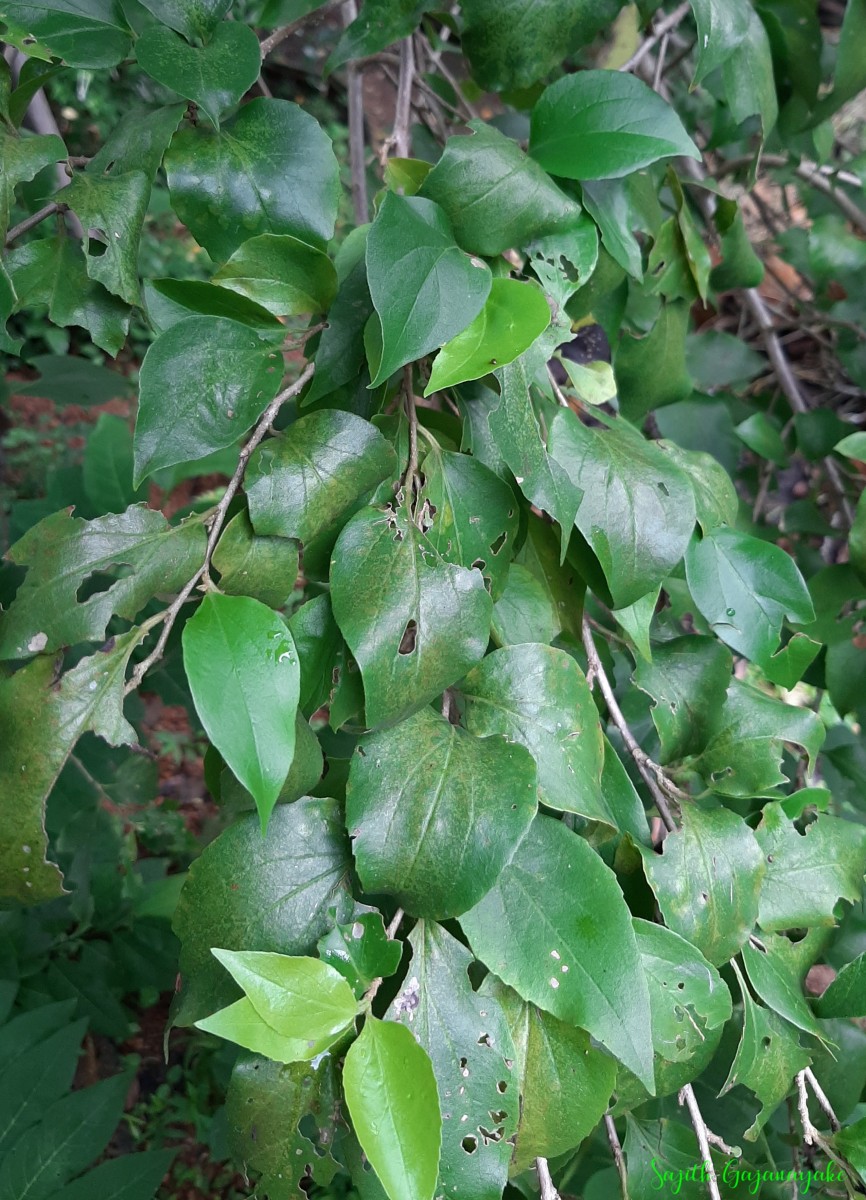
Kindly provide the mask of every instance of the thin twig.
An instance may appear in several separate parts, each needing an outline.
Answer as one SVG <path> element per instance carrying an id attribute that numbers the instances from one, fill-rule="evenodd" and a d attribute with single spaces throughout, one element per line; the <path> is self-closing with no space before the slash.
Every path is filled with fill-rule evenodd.
<path id="1" fill-rule="evenodd" d="M 626 1165 L 620 1141 L 616 1130 L 614 1121 L 610 1114 L 605 1114 L 604 1122 L 608 1140 L 619 1177 L 622 1200 L 629 1200 L 628 1191 L 628 1178 Z"/>
<path id="2" fill-rule="evenodd" d="M 813 176 L 819 175 L 826 181 L 837 181 L 853 187 L 863 187 L 863 178 L 849 171 L 828 165 L 822 166 L 807 160 L 802 160 L 798 163 L 792 163 L 789 157 L 785 155 L 763 154 L 761 158 L 761 166 L 768 168 L 782 168 L 787 167 L 795 171 L 800 177 L 811 181 Z M 752 167 L 754 163 L 754 155 L 749 155 L 726 160 L 708 174 L 717 179 Z"/>
<path id="3" fill-rule="evenodd" d="M 664 71 L 669 41 L 669 34 L 665 33 L 661 40 L 658 57 L 655 69 L 652 86 L 654 91 L 659 91 Z"/>
<path id="4" fill-rule="evenodd" d="M 309 18 L 315 14 L 321 17 L 323 9 L 319 7 L 276 30 L 261 41 L 260 46 L 262 61 L 278 46 L 306 23 Z"/>
<path id="5" fill-rule="evenodd" d="M 314 373 L 315 364 L 310 362 L 295 382 L 279 393 L 264 412 L 251 436 L 241 451 L 236 469 L 212 517 L 204 559 L 201 566 L 184 586 L 164 614 L 163 625 L 159 638 L 152 652 L 136 666 L 124 690 L 124 695 L 128 695 L 139 687 L 145 675 L 162 657 L 172 629 L 182 608 L 199 582 L 209 571 L 211 560 L 224 525 L 230 504 L 242 483 L 249 458 L 266 435 L 279 410 L 285 402 L 300 392 Z"/>
<path id="6" fill-rule="evenodd" d="M 796 1074 L 796 1082 L 798 1097 L 798 1108 L 802 1129 L 804 1143 L 809 1146 L 817 1144 L 819 1134 L 816 1128 L 812 1124 L 808 1108 L 808 1094 L 806 1084 L 806 1073 L 804 1069 Z"/>
<path id="7" fill-rule="evenodd" d="M 701 1113 L 691 1084 L 687 1084 L 680 1092 L 678 1098 L 680 1105 L 685 1104 L 688 1109 L 691 1121 L 695 1132 L 702 1157 L 707 1169 L 707 1181 L 709 1194 L 712 1200 L 722 1200 L 714 1165 L 712 1161 L 708 1130 Z"/>
<path id="8" fill-rule="evenodd" d="M 399 47 L 400 67 L 393 132 L 382 145 L 381 160 L 383 166 L 392 147 L 397 157 L 408 157 L 410 150 L 410 126 L 412 106 L 412 91 L 415 72 L 415 65 L 412 38 L 408 37 L 402 40 Z"/>
<path id="9" fill-rule="evenodd" d="M 536 1160 L 536 1167 L 540 1188 L 540 1200 L 561 1200 L 558 1192 L 553 1183 L 547 1159 L 539 1156 Z"/>
<path id="10" fill-rule="evenodd" d="M 582 625 L 582 639 L 588 662 L 587 681 L 597 680 L 611 718 L 618 729 L 650 793 L 668 832 L 676 830 L 676 824 L 665 796 L 658 782 L 662 779 L 670 791 L 683 796 L 666 778 L 662 769 L 649 758 L 637 743 L 618 704 L 594 643 L 588 619 L 584 614 Z"/>
<path id="11" fill-rule="evenodd" d="M 467 100 L 457 79 L 444 62 L 442 51 L 434 51 L 428 40 L 429 55 L 431 62 L 447 82 L 449 83 L 463 108 L 470 119 L 479 119 L 480 115 L 477 109 Z"/>
<path id="12" fill-rule="evenodd" d="M 656 44 L 672 29 L 681 22 L 691 8 L 691 3 L 687 0 L 656 25 L 651 35 L 645 39 L 635 52 L 618 70 L 622 71 L 631 71 L 639 64 Z"/>
<path id="13" fill-rule="evenodd" d="M 841 1130 L 841 1123 L 836 1115 L 830 1102 L 810 1067 L 806 1068 L 804 1073 L 806 1081 L 812 1089 L 815 1097 L 828 1119 L 831 1129 L 835 1132 Z"/>
<path id="14" fill-rule="evenodd" d="M 41 209 L 9 230 L 5 239 L 5 246 L 9 247 L 20 237 L 54 214 L 67 212 L 68 206 L 55 202 L 50 202 Z"/>
<path id="15" fill-rule="evenodd" d="M 349 137 L 349 151 L 351 175 L 351 187 L 355 224 L 359 226 L 368 223 L 369 209 L 366 174 L 365 117 L 363 95 L 363 75 L 355 60 L 350 60 L 346 66 L 347 101 Z M 341 8 L 344 26 L 348 27 L 357 17 L 357 0 L 345 0 Z"/>
<path id="16" fill-rule="evenodd" d="M 408 423 L 409 439 L 409 456 L 404 481 L 407 491 L 410 507 L 414 505 L 418 479 L 419 455 L 418 448 L 418 422 L 412 375 L 412 367 L 409 363 L 403 370 L 403 387 L 405 403 L 405 410 Z"/>

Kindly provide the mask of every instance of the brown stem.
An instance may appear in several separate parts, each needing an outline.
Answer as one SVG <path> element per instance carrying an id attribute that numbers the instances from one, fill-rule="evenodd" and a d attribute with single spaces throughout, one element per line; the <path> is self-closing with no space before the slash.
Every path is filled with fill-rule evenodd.
<path id="1" fill-rule="evenodd" d="M 708 1178 L 708 1190 L 712 1200 L 721 1200 L 717 1177 L 712 1160 L 709 1139 L 709 1132 L 704 1121 L 691 1084 L 687 1084 L 680 1092 L 678 1098 L 680 1105 L 685 1104 L 688 1109 L 691 1121 L 697 1138 L 703 1161 L 706 1165 Z"/>
<path id="2" fill-rule="evenodd" d="M 43 221 L 55 214 L 67 212 L 67 206 L 56 202 L 50 202 L 41 209 L 9 230 L 5 239 L 5 246 L 9 247 L 21 236 L 37 226 Z"/>
<path id="3" fill-rule="evenodd" d="M 610 1114 L 605 1114 L 604 1122 L 608 1140 L 620 1181 L 620 1187 L 622 1200 L 629 1200 L 628 1189 L 628 1178 L 626 1165 L 620 1141 L 616 1130 L 614 1121 Z"/>
<path id="4" fill-rule="evenodd" d="M 322 8 L 318 8 L 276 30 L 261 41 L 260 46 L 262 61 L 277 47 L 285 40 L 305 24 L 308 19 L 314 15 L 322 16 Z"/>
<path id="5" fill-rule="evenodd" d="M 691 8 L 691 3 L 687 0 L 656 25 L 651 35 L 645 39 L 635 52 L 619 69 L 623 71 L 631 71 L 639 64 L 656 44 L 671 30 L 682 21 Z"/>

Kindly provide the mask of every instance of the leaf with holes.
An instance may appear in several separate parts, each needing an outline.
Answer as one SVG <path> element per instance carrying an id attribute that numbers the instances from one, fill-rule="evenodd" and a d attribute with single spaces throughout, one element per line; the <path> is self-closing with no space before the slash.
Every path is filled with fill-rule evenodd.
<path id="1" fill-rule="evenodd" d="M 63 191 L 63 201 L 71 207 L 89 234 L 89 243 L 85 240 L 85 261 L 88 275 L 127 303 L 135 306 L 141 301 L 137 267 L 140 239 L 150 193 L 150 180 L 140 171 L 134 170 L 115 177 L 100 177 L 81 172 Z"/>
<path id="2" fill-rule="evenodd" d="M 391 894 L 411 915 L 439 919 L 458 915 L 475 905 L 493 884 L 523 838 L 536 811 L 535 763 L 529 752 L 499 736 L 478 739 L 426 708 L 390 729 L 361 737 L 353 757 L 346 791 L 346 815 L 359 876 L 366 892 Z"/>

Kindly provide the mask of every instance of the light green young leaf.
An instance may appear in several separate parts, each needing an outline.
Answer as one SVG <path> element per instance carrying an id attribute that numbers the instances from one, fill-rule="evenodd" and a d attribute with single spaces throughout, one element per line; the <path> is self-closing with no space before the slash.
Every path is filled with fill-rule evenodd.
<path id="1" fill-rule="evenodd" d="M 278 316 L 324 312 L 329 309 L 337 288 L 337 276 L 332 262 L 321 250 L 286 234 L 262 234 L 243 243 L 227 262 L 213 277 L 213 282 L 243 295 Z"/>
<path id="2" fill-rule="evenodd" d="M 585 840 L 557 820 L 539 815 L 491 891 L 460 921 L 474 952 L 496 975 L 526 999 L 567 1022 L 584 1028 L 642 1080 L 648 1090 L 653 1089 L 652 1053 L 645 1037 L 650 1018 L 648 991 L 628 910 L 614 875 Z M 580 880 L 580 886 L 551 889 L 550 880 Z"/>
<path id="3" fill-rule="evenodd" d="M 346 793 L 346 813 L 359 877 L 367 894 L 390 893 L 411 915 L 439 919 L 456 916 L 475 905 L 493 885 L 525 835 L 537 808 L 535 763 L 529 751 L 498 736 L 477 738 L 425 707 L 395 727 L 361 738 L 352 759 Z"/>
<path id="4" fill-rule="evenodd" d="M 263 833 L 292 763 L 295 747 L 295 724 L 300 688 L 300 667 L 291 634 L 281 617 L 261 602 L 247 596 L 231 596 L 215 592 L 208 594 L 183 629 L 183 660 L 195 707 L 209 738 L 243 786 L 253 795 L 260 815 Z"/>
<path id="5" fill-rule="evenodd" d="M 311 1061 L 328 1050 L 340 1036 L 342 1030 L 315 1036 L 297 1035 L 293 1032 L 281 1032 L 273 1028 L 259 1013 L 247 996 L 209 1016 L 195 1022 L 196 1027 L 204 1031 L 225 1039 L 276 1062 L 286 1064 Z"/>
<path id="6" fill-rule="evenodd" d="M 372 1165 L 390 1200 L 433 1200 L 437 1182 L 442 1130 L 436 1079 L 429 1056 L 406 1027 L 391 1021 L 380 1021 L 370 1015 L 361 1034 L 348 1050 L 343 1071 L 343 1083 L 347 1105 L 354 1129 L 365 1155 Z"/>
<path id="7" fill-rule="evenodd" d="M 866 462 L 866 432 L 858 431 L 842 438 L 833 448 L 835 452 L 860 462 Z"/>

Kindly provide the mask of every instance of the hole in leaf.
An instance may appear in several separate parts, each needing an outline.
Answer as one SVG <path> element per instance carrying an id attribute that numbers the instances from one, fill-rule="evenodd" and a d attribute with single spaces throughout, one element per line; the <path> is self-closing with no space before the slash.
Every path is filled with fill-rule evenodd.
<path id="1" fill-rule="evenodd" d="M 133 573 L 133 568 L 127 565 L 115 564 L 110 564 L 106 571 L 94 571 L 83 579 L 76 592 L 76 600 L 81 603 L 96 595 L 108 592 L 118 579 L 126 578 Z"/>
<path id="2" fill-rule="evenodd" d="M 472 569 L 477 569 L 483 571 L 486 565 L 485 559 L 476 558 L 471 565 Z"/>
<path id="3" fill-rule="evenodd" d="M 685 986 L 684 982 L 680 981 L 679 983 L 678 981 L 677 988 L 680 990 L 684 990 Z"/>
<path id="4" fill-rule="evenodd" d="M 709 901 L 708 900 L 708 895 L 705 891 L 701 893 L 701 899 L 705 902 Z"/>
<path id="5" fill-rule="evenodd" d="M 659 489 L 665 496 L 669 496 L 669 491 L 664 483 L 660 481 L 657 481 L 657 485 Z"/>
<path id="6" fill-rule="evenodd" d="M 481 1135 L 485 1145 L 489 1145 L 492 1142 L 498 1142 L 502 1139 L 503 1131 L 501 1128 L 494 1131 L 489 1131 L 479 1125 L 479 1132 Z"/>
<path id="7" fill-rule="evenodd" d="M 770 1036 L 765 1036 L 762 1040 L 762 1045 L 764 1049 L 769 1049 L 771 1045 L 772 1040 Z"/>
<path id="8" fill-rule="evenodd" d="M 486 1046 L 491 1048 L 492 1044 L 491 1039 L 487 1033 L 482 1033 L 477 1040 L 477 1044 Z"/>
<path id="9" fill-rule="evenodd" d="M 399 654 L 404 655 L 410 655 L 416 650 L 417 628 L 417 624 L 414 619 L 410 619 L 405 629 L 400 642 L 399 649 Z"/>
<path id="10" fill-rule="evenodd" d="M 490 1110 L 490 1115 L 495 1124 L 499 1125 L 503 1124 L 507 1117 L 507 1113 L 505 1110 L 497 1111 Z"/>
<path id="11" fill-rule="evenodd" d="M 459 1060 L 460 1069 L 463 1070 L 467 1068 L 468 1062 L 467 1058 L 463 1057 Z"/>
<path id="12" fill-rule="evenodd" d="M 108 246 L 108 241 L 107 236 L 104 231 L 97 229 L 88 231 L 87 254 L 91 257 L 101 257 L 106 253 Z"/>
<path id="13" fill-rule="evenodd" d="M 505 1080 L 498 1081 L 496 1086 L 497 1090 L 500 1094 L 504 1094 L 507 1090 L 508 1085 Z"/>
<path id="14" fill-rule="evenodd" d="M 462 1139 L 461 1144 L 464 1151 L 468 1154 L 472 1154 L 478 1149 L 478 1139 L 472 1135 L 468 1135 Z"/>
<path id="15" fill-rule="evenodd" d="M 496 555 L 501 551 L 507 540 L 507 532 L 503 532 L 500 536 L 495 539 L 490 545 L 490 549 L 493 554 Z"/>

